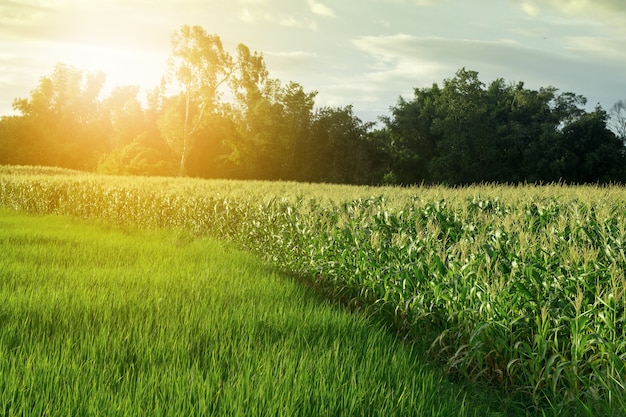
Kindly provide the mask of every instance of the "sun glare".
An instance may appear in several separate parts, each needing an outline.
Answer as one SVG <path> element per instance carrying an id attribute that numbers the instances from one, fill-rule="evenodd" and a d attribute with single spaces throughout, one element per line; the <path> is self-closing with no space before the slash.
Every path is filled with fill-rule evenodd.
<path id="1" fill-rule="evenodd" d="M 105 94 L 117 86 L 128 85 L 137 85 L 143 90 L 148 90 L 158 85 L 165 70 L 165 62 L 168 57 L 156 53 L 139 50 L 97 45 L 74 44 L 67 47 L 59 61 L 65 64 L 71 65 L 83 70 L 92 72 L 101 71 L 106 74 L 106 83 L 104 89 Z"/>

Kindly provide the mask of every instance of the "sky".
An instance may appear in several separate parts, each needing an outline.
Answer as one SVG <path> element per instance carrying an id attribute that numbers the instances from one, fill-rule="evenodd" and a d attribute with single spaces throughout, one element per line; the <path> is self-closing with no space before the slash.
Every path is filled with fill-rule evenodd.
<path id="1" fill-rule="evenodd" d="M 585 96 L 591 109 L 598 103 L 608 111 L 617 100 L 626 99 L 626 0 L 10 0 L 0 0 L 0 115 L 14 114 L 11 104 L 15 98 L 28 98 L 43 76 L 50 75 L 56 63 L 60 62 L 88 71 L 102 70 L 108 75 L 103 95 L 116 85 L 138 85 L 144 92 L 157 86 L 165 72 L 172 33 L 184 25 L 200 25 L 209 33 L 219 35 L 227 49 L 234 55 L 237 44 L 242 43 L 263 54 L 271 77 L 300 83 L 307 91 L 318 91 L 317 106 L 351 106 L 363 121 L 375 121 L 397 103 L 399 96 L 411 98 L 415 88 L 427 87 L 453 77 L 459 68 L 478 71 L 480 80 L 487 84 L 500 77 L 511 83 L 524 82 L 527 88 L 553 87 Z"/>

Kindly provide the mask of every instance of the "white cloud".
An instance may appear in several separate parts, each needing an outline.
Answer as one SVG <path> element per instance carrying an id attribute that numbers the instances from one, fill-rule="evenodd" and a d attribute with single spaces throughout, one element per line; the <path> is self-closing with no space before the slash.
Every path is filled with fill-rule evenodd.
<path id="1" fill-rule="evenodd" d="M 622 0 L 523 0 L 514 0 L 526 14 L 535 17 L 548 8 L 556 11 L 561 14 L 571 17 L 575 16 L 590 19 L 599 20 L 605 23 L 609 23 L 623 28 L 623 21 L 626 16 L 626 1 Z"/>
<path id="2" fill-rule="evenodd" d="M 521 7 L 524 13 L 526 13 L 526 14 L 534 17 L 538 15 L 540 11 L 538 7 L 538 6 L 531 2 L 525 1 L 521 4 Z"/>
<path id="3" fill-rule="evenodd" d="M 398 89 L 410 86 L 426 86 L 452 76 L 461 67 L 476 70 L 494 78 L 508 76 L 506 67 L 516 67 L 518 75 L 529 71 L 540 58 L 536 56 L 542 54 L 525 48 L 512 40 L 488 41 L 481 41 L 461 39 L 448 39 L 437 37 L 420 37 L 404 34 L 399 34 L 391 36 L 374 36 L 364 37 L 353 42 L 358 49 L 371 55 L 374 61 L 365 75 L 367 81 L 384 86 L 396 85 Z"/>
<path id="4" fill-rule="evenodd" d="M 335 18 L 336 16 L 335 12 L 329 7 L 321 3 L 317 2 L 314 0 L 308 0 L 308 4 L 311 11 L 314 14 L 326 17 Z"/>
<path id="5" fill-rule="evenodd" d="M 434 82 L 441 83 L 444 79 L 452 77 L 457 70 L 462 67 L 478 71 L 481 81 L 488 83 L 498 78 L 503 78 L 508 82 L 522 81 L 530 88 L 536 89 L 541 87 L 554 86 L 562 91 L 570 91 L 587 96 L 591 107 L 600 101 L 605 105 L 619 96 L 611 97 L 610 90 L 606 90 L 606 79 L 613 79 L 615 91 L 626 91 L 626 80 L 615 83 L 615 76 L 626 63 L 626 41 L 619 39 L 607 40 L 585 37 L 567 38 L 567 46 L 554 49 L 528 46 L 514 40 L 504 39 L 489 41 L 418 36 L 403 34 L 389 36 L 368 36 L 353 40 L 354 47 L 370 56 L 369 64 L 357 79 L 362 83 L 373 85 L 382 100 L 390 103 L 399 94 L 410 96 L 414 87 L 428 87 Z M 389 91 L 396 92 L 392 96 Z"/>

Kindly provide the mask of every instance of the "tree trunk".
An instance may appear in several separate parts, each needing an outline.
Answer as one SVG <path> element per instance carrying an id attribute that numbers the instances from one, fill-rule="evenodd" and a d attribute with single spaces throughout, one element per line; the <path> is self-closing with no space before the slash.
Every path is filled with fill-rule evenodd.
<path id="1" fill-rule="evenodd" d="M 185 109 L 185 118 L 183 132 L 183 145 L 180 163 L 179 170 L 179 176 L 181 177 L 185 176 L 186 172 L 185 173 L 186 168 L 185 166 L 186 162 L 188 149 L 189 135 L 189 127 L 188 129 L 189 121 L 190 93 L 190 88 L 191 87 L 187 86 L 186 98 Z"/>

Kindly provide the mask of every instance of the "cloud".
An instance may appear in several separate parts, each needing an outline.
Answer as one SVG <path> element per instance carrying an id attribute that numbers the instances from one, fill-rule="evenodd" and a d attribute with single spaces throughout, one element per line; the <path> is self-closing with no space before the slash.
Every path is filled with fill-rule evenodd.
<path id="1" fill-rule="evenodd" d="M 319 3 L 314 0 L 308 0 L 308 4 L 310 9 L 312 13 L 325 17 L 335 18 L 336 16 L 335 12 L 329 7 L 321 3 Z"/>
<path id="2" fill-rule="evenodd" d="M 362 73 L 362 82 L 380 86 L 380 94 L 384 94 L 383 88 L 406 92 L 408 86 L 415 87 L 423 87 L 453 76 L 456 70 L 463 67 L 478 71 L 483 82 L 489 82 L 497 78 L 503 78 L 509 82 L 524 81 L 534 88 L 553 85 L 558 88 L 584 94 L 580 89 L 581 84 L 587 86 L 589 91 L 601 90 L 602 79 L 590 79 L 588 74 L 618 70 L 624 60 L 614 61 L 610 64 L 598 59 L 594 60 L 588 53 L 609 54 L 606 50 L 600 48 L 601 43 L 588 39 L 586 45 L 579 43 L 579 50 L 569 50 L 562 53 L 528 47 L 518 42 L 506 39 L 490 41 L 484 41 L 468 39 L 449 39 L 437 37 L 422 37 L 405 34 L 398 34 L 390 36 L 366 36 L 353 41 L 354 46 L 371 57 L 371 63 Z"/>
<path id="3" fill-rule="evenodd" d="M 535 17 L 548 9 L 556 10 L 557 12 L 570 17 L 574 16 L 599 20 L 613 23 L 619 26 L 623 26 L 623 20 L 626 14 L 626 1 L 622 0 L 604 0 L 600 1 L 596 0 L 514 0 L 526 14 Z"/>
<path id="4" fill-rule="evenodd" d="M 240 14 L 240 19 L 245 23 L 263 22 L 288 28 L 307 28 L 313 30 L 317 30 L 317 26 L 316 22 L 310 19 L 301 19 L 289 14 L 258 13 L 255 13 L 249 10 L 245 10 Z"/>
<path id="5" fill-rule="evenodd" d="M 373 68 L 378 72 L 391 71 L 395 76 L 402 75 L 408 78 L 414 78 L 415 74 L 426 75 L 432 73 L 440 79 L 441 75 L 432 72 L 448 69 L 453 71 L 461 67 L 476 65 L 498 67 L 504 67 L 513 64 L 524 66 L 532 65 L 531 61 L 536 61 L 543 53 L 526 48 L 515 41 L 506 39 L 489 41 L 466 39 L 451 39 L 439 37 L 407 35 L 403 33 L 389 36 L 368 36 L 352 41 L 358 49 L 371 55 L 375 61 Z M 528 55 L 535 55 L 530 60 Z"/>
<path id="6" fill-rule="evenodd" d="M 248 3 L 251 7 L 245 7 L 239 11 L 238 16 L 240 21 L 247 24 L 260 23 L 266 23 L 271 25 L 275 25 L 288 28 L 304 28 L 314 30 L 318 29 L 317 23 L 312 19 L 306 17 L 302 17 L 300 13 L 291 13 L 288 11 L 276 12 L 267 7 L 267 3 L 262 0 L 242 0 Z"/>
<path id="7" fill-rule="evenodd" d="M 451 77 L 461 67 L 478 71 L 481 81 L 488 83 L 498 78 L 503 78 L 508 82 L 523 82 L 531 89 L 553 86 L 562 91 L 569 91 L 586 96 L 592 108 L 598 102 L 607 108 L 620 97 L 616 93 L 626 91 L 626 79 L 615 78 L 626 65 L 626 39 L 598 39 L 590 37 L 576 37 L 566 38 L 565 45 L 555 49 L 528 46 L 516 41 L 504 39 L 489 41 L 416 36 L 405 34 L 386 36 L 367 36 L 353 40 L 353 46 L 370 57 L 369 63 L 358 76 L 353 76 L 347 83 L 367 85 L 367 96 L 379 96 L 379 102 L 390 104 L 400 95 L 410 98 L 415 87 L 427 87 Z"/>
<path id="8" fill-rule="evenodd" d="M 566 13 L 581 14 L 592 12 L 599 9 L 611 10 L 615 12 L 626 13 L 626 3 L 622 0 L 603 0 L 601 1 L 595 0 L 536 0 L 540 3 L 546 3 Z"/>
<path id="9" fill-rule="evenodd" d="M 526 13 L 526 14 L 534 17 L 538 15 L 540 11 L 540 9 L 534 4 L 532 2 L 524 1 L 521 5 L 521 7 L 524 13 Z"/>
<path id="10" fill-rule="evenodd" d="M 549 2 L 551 6 L 556 8 L 566 13 L 572 13 L 579 14 L 584 12 L 590 8 L 591 4 L 586 0 L 578 0 L 558 1 L 550 0 Z M 595 5 L 596 9 L 600 2 L 596 1 Z"/>
<path id="11" fill-rule="evenodd" d="M 49 11 L 47 8 L 36 4 L 22 3 L 12 0 L 4 0 L 0 5 L 0 16 L 2 16 L 2 20 L 28 20 L 32 17 Z"/>
<path id="12" fill-rule="evenodd" d="M 39 2 L 20 2 L 12 0 L 0 1 L 0 32 L 5 40 L 11 37 L 17 39 L 34 37 L 38 30 L 42 22 L 49 20 L 47 17 L 55 12 L 45 5 L 40 5 Z"/>

